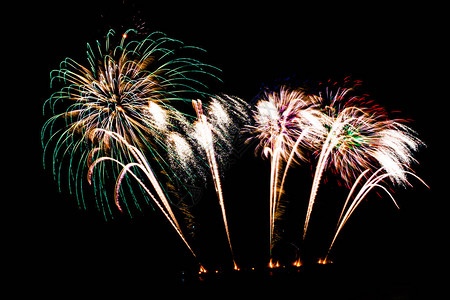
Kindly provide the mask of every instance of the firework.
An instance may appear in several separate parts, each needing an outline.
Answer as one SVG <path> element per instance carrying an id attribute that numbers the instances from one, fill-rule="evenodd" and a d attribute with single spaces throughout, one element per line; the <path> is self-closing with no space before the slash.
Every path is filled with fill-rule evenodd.
<path id="1" fill-rule="evenodd" d="M 170 38 L 159 32 L 153 33 L 141 41 L 129 40 L 135 31 L 129 30 L 121 36 L 119 42 L 115 45 L 114 30 L 107 34 L 105 45 L 98 42 L 94 47 L 88 44 L 87 66 L 68 58 L 61 62 L 59 69 L 51 72 L 51 87 L 61 87 L 44 103 L 44 108 L 49 107 L 54 115 L 43 125 L 41 137 L 44 149 L 44 164 L 47 150 L 53 146 L 52 158 L 54 175 L 61 188 L 62 166 L 65 161 L 69 163 L 69 191 L 75 190 L 79 202 L 84 207 L 82 175 L 86 170 L 86 159 L 93 159 L 92 149 L 96 149 L 95 153 L 96 157 L 108 156 L 123 162 L 132 160 L 133 156 L 124 144 L 111 137 L 107 132 L 115 132 L 131 145 L 138 148 L 155 161 L 162 172 L 173 181 L 177 179 L 166 161 L 167 139 L 174 132 L 182 132 L 189 122 L 183 114 L 178 111 L 178 103 L 190 102 L 192 98 L 205 95 L 201 90 L 206 87 L 199 79 L 202 74 L 211 75 L 212 67 L 192 58 L 182 57 L 177 54 L 195 47 L 184 46 L 182 42 Z M 98 180 L 94 180 L 97 199 L 105 215 L 112 214 L 107 197 L 103 192 L 105 180 L 108 176 L 105 167 L 98 167 Z M 120 170 L 116 165 L 112 174 L 116 176 Z"/>
<path id="2" fill-rule="evenodd" d="M 254 120 L 255 124 L 251 126 L 247 126 L 247 130 L 259 141 L 256 151 L 260 149 L 265 157 L 270 157 L 271 164 L 270 181 L 269 212 L 270 211 L 269 241 L 271 250 L 273 246 L 273 237 L 278 206 L 282 191 L 283 186 L 287 171 L 294 158 L 305 159 L 299 145 L 306 146 L 313 144 L 314 137 L 323 129 L 322 122 L 317 119 L 322 116 L 316 109 L 318 97 L 310 96 L 300 89 L 296 90 L 292 90 L 282 87 L 279 92 L 268 92 L 257 102 L 256 109 L 254 113 Z M 282 169 L 283 162 L 287 162 L 281 184 L 279 179 Z"/>
<path id="3" fill-rule="evenodd" d="M 383 109 L 377 106 L 364 103 L 363 98 L 356 97 L 348 98 L 347 93 L 352 90 L 344 87 L 331 97 L 331 104 L 322 109 L 326 117 L 322 118 L 323 126 L 327 129 L 319 148 L 319 156 L 314 175 L 303 232 L 303 238 L 305 238 L 311 214 L 318 189 L 324 170 L 331 166 L 342 178 L 349 187 L 350 182 L 366 169 L 375 169 L 379 166 L 383 167 L 389 174 L 389 178 L 399 184 L 406 182 L 405 171 L 414 160 L 412 154 L 422 143 L 411 129 L 395 120 L 388 119 Z"/>
<path id="4" fill-rule="evenodd" d="M 220 97 L 216 96 L 211 98 L 211 102 L 206 112 L 203 111 L 202 101 L 193 99 L 192 103 L 197 115 L 198 120 L 193 124 L 193 134 L 197 141 L 200 147 L 204 150 L 213 180 L 214 186 L 218 197 L 228 242 L 233 259 L 234 269 L 237 270 L 239 269 L 234 259 L 234 256 L 226 213 L 220 176 L 220 164 L 217 159 L 221 157 L 216 150 L 215 144 L 223 149 L 232 149 L 232 144 L 231 139 L 237 131 L 232 120 L 246 120 L 245 108 L 245 104 L 242 100 L 228 96 Z"/>
<path id="5" fill-rule="evenodd" d="M 397 208 L 399 207 L 391 193 L 387 188 L 382 185 L 384 179 L 389 178 L 394 181 L 398 182 L 399 178 L 399 169 L 403 169 L 400 165 L 391 172 L 384 167 L 378 169 L 367 179 L 351 203 L 350 200 L 357 187 L 360 182 L 371 169 L 367 169 L 359 175 L 352 187 L 345 202 L 340 216 L 338 221 L 338 225 L 332 241 L 329 247 L 327 255 L 324 260 L 326 260 L 341 230 L 348 220 L 354 211 L 370 191 L 374 188 L 379 188 L 388 194 Z M 405 182 L 407 182 L 405 176 L 408 174 L 416 178 L 426 186 L 429 187 L 424 181 L 412 172 L 401 170 L 402 178 L 405 177 Z"/>
<path id="6" fill-rule="evenodd" d="M 131 175 L 139 184 L 151 198 L 167 219 L 194 256 L 196 256 L 183 234 L 175 216 L 172 210 L 169 202 L 158 180 L 143 153 L 137 147 L 133 146 L 125 140 L 125 138 L 116 133 L 102 129 L 98 129 L 93 132 L 102 131 L 103 135 L 113 139 L 122 144 L 130 153 L 135 160 L 126 164 L 126 165 L 116 159 L 109 157 L 102 157 L 97 159 L 89 166 L 88 179 L 89 183 L 92 184 L 92 174 L 96 166 L 100 163 L 106 161 L 111 161 L 119 165 L 122 169 L 117 179 L 114 196 L 116 205 L 119 210 L 122 211 L 119 201 L 119 192 L 123 180 L 127 174 Z M 157 198 L 141 179 L 139 175 L 132 170 L 134 169 L 138 169 L 142 171 L 150 182 L 156 193 Z"/>

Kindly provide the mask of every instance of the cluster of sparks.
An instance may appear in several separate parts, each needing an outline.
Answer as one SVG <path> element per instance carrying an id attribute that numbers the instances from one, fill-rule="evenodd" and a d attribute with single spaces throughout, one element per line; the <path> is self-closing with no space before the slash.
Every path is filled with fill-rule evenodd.
<path id="1" fill-rule="evenodd" d="M 269 233 L 270 253 L 273 249 L 275 228 L 287 173 L 292 165 L 305 163 L 316 158 L 315 168 L 302 236 L 305 238 L 323 174 L 330 168 L 339 174 L 350 191 L 343 207 L 329 252 L 342 228 L 356 208 L 373 188 L 383 189 L 398 207 L 386 184 L 388 179 L 393 185 L 410 185 L 407 176 L 413 176 L 425 184 L 410 168 L 415 161 L 413 154 L 422 143 L 413 131 L 400 120 L 389 119 L 384 109 L 367 101 L 363 97 L 351 96 L 352 86 L 313 94 L 304 89 L 282 87 L 277 90 L 264 93 L 253 108 L 241 99 L 226 95 L 210 95 L 203 91 L 206 86 L 197 76 L 215 77 L 211 72 L 214 68 L 195 59 L 177 56 L 179 51 L 198 48 L 188 46 L 161 33 L 151 33 L 145 40 L 125 42 L 134 31 L 125 32 L 116 46 L 112 47 L 114 32 L 110 31 L 104 45 L 88 46 L 88 66 L 67 58 L 60 64 L 60 68 L 51 73 L 51 85 L 62 85 L 44 104 L 44 108 L 49 107 L 53 115 L 43 126 L 41 138 L 44 150 L 44 164 L 50 148 L 53 174 L 61 187 L 63 178 L 63 166 L 69 165 L 68 183 L 70 191 L 75 193 L 81 206 L 85 207 L 83 179 L 87 174 L 87 182 L 94 187 L 98 208 L 106 215 L 113 215 L 115 209 L 132 213 L 132 206 L 139 208 L 138 197 L 131 192 L 138 187 L 146 202 L 160 210 L 194 256 L 196 255 L 185 235 L 173 209 L 174 200 L 168 195 L 191 194 L 186 186 L 212 179 L 218 200 L 235 270 L 239 269 L 234 258 L 221 182 L 221 168 L 233 146 L 233 138 L 238 134 L 249 134 L 248 140 L 258 140 L 257 151 L 270 160 Z M 113 202 L 105 191 L 110 176 L 115 179 Z M 179 111 L 183 104 L 192 104 L 196 117 Z M 302 264 L 299 257 L 293 264 L 298 267 Z M 278 263 L 271 260 L 268 267 L 276 267 Z M 327 256 L 318 263 L 328 262 Z M 201 272 L 207 271 L 200 265 Z"/>

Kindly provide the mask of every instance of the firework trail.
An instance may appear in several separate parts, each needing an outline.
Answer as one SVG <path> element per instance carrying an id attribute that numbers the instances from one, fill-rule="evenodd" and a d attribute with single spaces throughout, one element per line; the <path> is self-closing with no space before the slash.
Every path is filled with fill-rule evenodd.
<path id="1" fill-rule="evenodd" d="M 363 98 L 356 97 L 348 98 L 347 94 L 351 89 L 342 87 L 336 94 L 332 95 L 331 105 L 323 108 L 324 113 L 323 124 L 327 131 L 323 138 L 319 156 L 314 175 L 303 232 L 303 238 L 305 238 L 311 214 L 318 189 L 324 170 L 330 167 L 334 168 L 341 176 L 345 183 L 349 186 L 351 181 L 366 169 L 376 169 L 378 165 L 382 167 L 390 174 L 389 178 L 399 184 L 406 181 L 406 174 L 403 168 L 408 168 L 411 162 L 415 161 L 412 154 L 422 143 L 411 129 L 397 121 L 388 119 L 382 108 L 368 103 L 364 103 Z"/>
<path id="2" fill-rule="evenodd" d="M 159 32 L 152 33 L 141 41 L 130 40 L 135 31 L 129 30 L 124 33 L 118 43 L 114 43 L 114 30 L 107 34 L 105 45 L 98 42 L 95 46 L 87 45 L 87 66 L 67 58 L 60 64 L 60 68 L 51 72 L 51 86 L 61 88 L 44 103 L 44 110 L 49 107 L 53 115 L 43 126 L 41 136 L 44 152 L 44 167 L 47 153 L 53 146 L 52 161 L 53 173 L 61 189 L 63 163 L 69 163 L 68 183 L 70 193 L 74 190 L 80 205 L 85 207 L 82 176 L 86 171 L 86 160 L 93 160 L 92 149 L 96 149 L 94 154 L 98 157 L 108 156 L 123 162 L 132 160 L 133 156 L 123 142 L 111 138 L 106 132 L 113 132 L 123 137 L 129 144 L 142 150 L 146 156 L 151 157 L 170 181 L 178 181 L 167 162 L 167 137 L 174 132 L 179 132 L 190 125 L 188 120 L 176 107 L 183 103 L 190 103 L 192 97 L 206 95 L 201 90 L 207 87 L 199 80 L 204 74 L 213 76 L 209 71 L 214 68 L 195 59 L 178 55 L 196 48 L 183 45 L 180 41 L 172 39 Z M 107 195 L 102 192 L 106 179 L 111 171 L 103 166 L 97 168 L 98 180 L 93 180 L 98 207 L 106 216 L 112 214 Z M 113 176 L 121 172 L 117 165 L 112 171 Z"/>
<path id="3" fill-rule="evenodd" d="M 335 234 L 331 243 L 328 250 L 325 260 L 326 260 L 341 230 L 348 220 L 354 211 L 370 191 L 374 188 L 380 188 L 388 194 L 397 208 L 399 207 L 395 200 L 393 196 L 388 190 L 388 189 L 381 184 L 385 178 L 389 177 L 392 180 L 398 182 L 399 178 L 399 172 L 401 172 L 403 176 L 408 174 L 413 176 L 429 188 L 427 184 L 423 180 L 413 173 L 408 171 L 402 170 L 400 171 L 396 170 L 392 173 L 388 171 L 383 167 L 377 170 L 368 178 L 350 204 L 350 200 L 356 188 L 359 183 L 371 169 L 367 169 L 363 172 L 360 175 L 356 180 L 351 189 L 345 202 L 340 216 L 338 222 L 337 228 Z M 405 178 L 403 184 L 408 183 Z M 400 166 L 397 166 L 401 169 L 404 169 Z"/>
<path id="4" fill-rule="evenodd" d="M 204 149 L 211 173 L 221 209 L 222 216 L 235 269 L 238 269 L 234 256 L 227 219 L 220 177 L 220 168 L 217 160 L 218 156 L 213 144 L 218 143 L 220 147 L 232 148 L 230 139 L 233 135 L 234 127 L 232 120 L 236 118 L 241 121 L 246 119 L 245 106 L 244 102 L 239 99 L 226 96 L 224 98 L 216 97 L 211 98 L 211 102 L 206 113 L 204 113 L 201 100 L 193 100 L 192 103 L 197 115 L 198 120 L 193 125 L 194 130 L 193 134 L 202 149 Z"/>
<path id="5" fill-rule="evenodd" d="M 322 116 L 316 109 L 318 97 L 310 96 L 300 89 L 296 90 L 291 90 L 282 86 L 279 92 L 268 92 L 257 102 L 256 109 L 254 116 L 255 125 L 247 126 L 247 130 L 259 141 L 256 151 L 262 148 L 262 153 L 266 158 L 270 157 L 271 162 L 270 183 L 269 209 L 270 217 L 269 236 L 270 252 L 273 246 L 273 239 L 275 224 L 277 217 L 277 210 L 282 193 L 282 189 L 288 169 L 295 157 L 305 159 L 299 145 L 306 147 L 312 144 L 315 136 L 323 130 L 322 123 L 317 119 Z M 283 168 L 283 162 L 287 161 L 280 185 L 280 175 Z"/>
<path id="6" fill-rule="evenodd" d="M 182 232 L 179 224 L 171 208 L 170 204 L 163 191 L 159 182 L 143 153 L 137 147 L 133 146 L 125 140 L 125 138 L 116 133 L 100 129 L 92 131 L 95 133 L 100 130 L 104 135 L 113 139 L 124 145 L 124 147 L 128 150 L 135 161 L 127 163 L 126 165 L 116 159 L 109 157 L 101 157 L 92 162 L 93 163 L 89 166 L 88 179 L 89 183 L 92 184 L 92 174 L 95 168 L 100 162 L 111 161 L 119 165 L 122 169 L 117 179 L 114 196 L 116 205 L 119 210 L 122 211 L 119 201 L 119 192 L 123 179 L 127 174 L 131 175 L 148 194 L 170 223 L 193 255 L 195 257 L 197 257 L 185 238 Z M 131 170 L 136 168 L 142 171 L 150 182 L 158 197 L 156 197 L 140 178 L 140 176 Z"/>

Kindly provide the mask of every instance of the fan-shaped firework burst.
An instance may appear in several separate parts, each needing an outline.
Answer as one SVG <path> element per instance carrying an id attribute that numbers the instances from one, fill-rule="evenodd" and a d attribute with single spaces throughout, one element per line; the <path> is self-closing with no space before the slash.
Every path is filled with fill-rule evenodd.
<path id="1" fill-rule="evenodd" d="M 255 124 L 246 128 L 259 142 L 257 150 L 262 148 L 262 153 L 271 159 L 270 192 L 270 230 L 269 237 L 270 247 L 273 247 L 272 241 L 277 213 L 277 209 L 286 173 L 289 166 L 295 156 L 303 160 L 303 155 L 299 145 L 301 144 L 308 147 L 315 143 L 315 136 L 319 134 L 323 129 L 322 123 L 318 118 L 322 116 L 317 110 L 318 98 L 313 96 L 308 95 L 301 89 L 295 90 L 291 90 L 282 86 L 279 92 L 268 92 L 257 102 L 254 117 Z M 283 161 L 287 161 L 283 178 L 280 186 L 279 181 Z"/>
<path id="2" fill-rule="evenodd" d="M 281 87 L 279 92 L 266 92 L 256 104 L 256 110 L 254 114 L 255 126 L 247 126 L 252 134 L 260 141 L 256 151 L 262 148 L 263 155 L 267 157 L 273 154 L 271 149 L 278 149 L 280 156 L 285 160 L 292 149 L 296 149 L 294 146 L 299 136 L 303 133 L 305 127 L 310 125 L 311 123 L 307 113 L 311 115 L 319 102 L 317 97 L 307 95 L 303 90 L 291 90 L 285 87 Z M 302 158 L 302 154 L 298 150 L 297 156 Z"/>
<path id="3" fill-rule="evenodd" d="M 385 169 L 391 179 L 397 183 L 406 183 L 405 169 L 409 168 L 410 164 L 414 159 L 412 154 L 422 143 L 411 129 L 395 120 L 388 119 L 382 108 L 364 102 L 361 97 L 347 97 L 352 88 L 341 88 L 335 94 L 329 93 L 325 96 L 332 99 L 322 99 L 322 107 L 326 102 L 331 104 L 323 108 L 324 115 L 323 124 L 327 131 L 321 140 L 321 144 L 318 151 L 319 155 L 314 176 L 304 227 L 303 237 L 305 237 L 315 199 L 323 172 L 327 167 L 331 167 L 341 176 L 345 183 L 349 186 L 354 179 L 366 169 L 376 169 L 380 166 Z"/>
<path id="4" fill-rule="evenodd" d="M 113 132 L 121 136 L 131 145 L 137 147 L 155 159 L 158 167 L 171 178 L 172 173 L 165 162 L 166 138 L 172 132 L 183 131 L 189 121 L 177 109 L 177 103 L 190 102 L 192 98 L 206 94 L 200 90 L 206 86 L 199 80 L 201 74 L 211 75 L 212 68 L 193 58 L 181 57 L 178 53 L 194 48 L 185 46 L 179 41 L 170 38 L 157 31 L 141 41 L 126 41 L 134 31 L 128 30 L 117 45 L 113 45 L 114 31 L 109 32 L 104 46 L 99 42 L 94 46 L 88 45 L 88 64 L 84 65 L 67 57 L 60 65 L 60 69 L 51 72 L 52 87 L 60 83 L 60 90 L 54 93 L 46 102 L 54 114 L 44 125 L 42 131 L 42 140 L 45 153 L 52 143 L 53 149 L 53 172 L 61 187 L 61 167 L 64 161 L 69 162 L 69 189 L 74 188 L 84 207 L 82 192 L 82 181 L 78 177 L 86 171 L 85 160 L 107 155 L 125 163 L 131 159 L 129 150 L 105 132 Z M 104 213 L 112 213 L 102 187 L 106 174 L 106 168 L 98 168 L 99 180 L 94 180 Z M 119 172 L 116 166 L 115 175 Z"/>

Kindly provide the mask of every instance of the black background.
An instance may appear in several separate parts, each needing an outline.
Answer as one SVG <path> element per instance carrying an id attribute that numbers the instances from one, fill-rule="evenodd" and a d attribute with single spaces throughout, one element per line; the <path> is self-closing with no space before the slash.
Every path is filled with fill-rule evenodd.
<path id="1" fill-rule="evenodd" d="M 397 286 L 411 294 L 418 289 L 435 290 L 429 285 L 446 259 L 445 242 L 447 238 L 442 203 L 449 196 L 438 192 L 447 175 L 444 164 L 446 151 L 439 151 L 447 139 L 444 124 L 447 104 L 444 71 L 442 24 L 435 7 L 362 4 L 358 6 L 274 2 L 265 4 L 165 2 L 156 4 L 151 1 L 78 1 L 35 5 L 21 9 L 13 38 L 20 38 L 18 50 L 11 49 L 5 59 L 11 61 L 17 74 L 15 93 L 7 102 L 14 101 L 16 124 L 5 128 L 12 138 L 4 142 L 14 165 L 7 168 L 13 182 L 5 188 L 2 199 L 13 207 L 4 211 L 8 226 L 3 229 L 8 242 L 4 245 L 12 252 L 4 259 L 12 262 L 11 278 L 16 282 L 37 283 L 40 291 L 49 292 L 60 286 L 67 290 L 79 290 L 87 286 L 96 286 L 102 291 L 119 287 L 153 289 L 155 273 L 168 282 L 177 282 L 182 271 L 189 273 L 197 270 L 198 264 L 160 214 L 149 209 L 133 217 L 117 215 L 115 219 L 106 222 L 93 206 L 87 211 L 79 210 L 75 198 L 66 191 L 60 192 L 49 170 L 43 170 L 40 130 L 48 115 L 42 117 L 42 104 L 50 95 L 49 74 L 67 56 L 83 62 L 87 42 L 100 41 L 111 26 L 118 31 L 142 24 L 149 33 L 158 30 L 184 42 L 208 50 L 201 60 L 222 69 L 223 84 L 214 88 L 250 101 L 257 95 L 262 87 L 290 78 L 299 81 L 341 80 L 347 76 L 363 81 L 362 91 L 400 117 L 413 120 L 410 124 L 427 145 L 416 156 L 420 164 L 414 166 L 416 173 L 429 184 L 430 190 L 412 179 L 413 188 L 400 189 L 394 194 L 401 208 L 397 210 L 387 197 L 369 196 L 344 228 L 331 255 L 338 269 L 346 272 L 338 275 L 344 286 L 356 280 L 365 295 L 387 293 Z M 255 155 L 251 149 L 225 173 L 224 192 L 232 239 L 238 264 L 244 268 L 266 265 L 267 257 L 269 162 Z M 308 165 L 296 167 L 288 176 L 286 196 L 290 203 L 283 223 L 285 242 L 299 245 L 303 254 L 312 260 L 325 254 L 340 207 L 346 195 L 344 188 L 334 183 L 332 175 L 327 175 L 329 184 L 322 184 L 305 244 L 299 242 L 313 172 Z M 192 242 L 204 265 L 213 270 L 230 268 L 231 261 L 213 185 L 209 184 L 196 210 L 199 231 Z M 22 157 L 20 150 L 29 153 Z"/>

